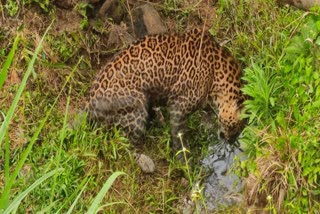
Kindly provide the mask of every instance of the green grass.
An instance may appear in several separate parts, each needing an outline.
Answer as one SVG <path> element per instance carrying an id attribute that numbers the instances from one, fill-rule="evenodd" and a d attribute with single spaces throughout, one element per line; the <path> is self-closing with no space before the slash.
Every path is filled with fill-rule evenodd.
<path id="1" fill-rule="evenodd" d="M 18 106 L 18 102 L 27 84 L 30 75 L 33 70 L 37 57 L 40 52 L 43 41 L 50 27 L 49 26 L 34 53 L 32 58 L 27 67 L 27 69 L 13 101 L 7 113 L 4 118 L 5 118 L 1 125 L 0 131 L 0 146 L 5 139 L 5 144 L 4 157 L 5 161 L 4 174 L 5 174 L 4 179 L 5 185 L 2 189 L 0 200 L 0 210 L 4 213 L 12 213 L 18 212 L 21 201 L 33 191 L 36 187 L 40 185 L 47 179 L 53 176 L 50 198 L 50 202 L 43 210 L 50 211 L 57 202 L 54 198 L 56 193 L 56 188 L 58 185 L 57 180 L 58 172 L 61 176 L 65 170 L 64 168 L 57 168 L 57 165 L 60 165 L 63 140 L 65 139 L 67 131 L 67 114 L 70 101 L 70 96 L 68 96 L 68 100 L 62 128 L 60 132 L 60 144 L 57 150 L 57 158 L 55 161 L 56 164 L 46 169 L 55 168 L 55 169 L 45 174 L 35 181 L 24 191 L 13 197 L 11 194 L 13 190 L 14 183 L 17 182 L 18 173 L 21 173 L 23 166 L 26 165 L 27 159 L 33 149 L 33 145 L 36 143 L 39 136 L 52 111 L 55 107 L 59 97 L 61 96 L 62 89 L 44 118 L 40 122 L 31 138 L 29 143 L 26 148 L 22 150 L 21 156 L 17 163 L 17 165 L 13 168 L 9 166 L 10 158 L 10 140 L 8 137 L 8 130 L 13 117 L 13 114 Z M 112 184 L 118 176 L 125 173 L 120 172 L 113 172 L 110 176 L 99 193 L 94 199 L 88 210 L 89 213 L 97 212 L 102 199 L 109 189 Z M 17 48 L 19 37 L 16 37 L 12 48 L 2 69 L 1 82 L 1 88 L 7 77 L 7 72 L 14 57 L 14 53 Z M 80 196 L 80 194 L 70 207 L 68 212 L 71 212 Z M 70 75 L 66 81 L 63 88 L 64 89 L 70 79 Z M 11 169 L 14 169 L 13 173 L 10 173 Z M 80 193 L 84 190 L 83 188 Z"/>
<path id="2" fill-rule="evenodd" d="M 179 213 L 179 207 L 186 196 L 194 200 L 198 213 L 205 205 L 202 182 L 206 174 L 199 164 L 199 160 L 208 153 L 207 149 L 210 143 L 217 140 L 203 123 L 203 118 L 209 117 L 201 111 L 189 118 L 189 148 L 184 153 L 188 165 L 178 163 L 171 154 L 168 122 L 162 125 L 153 120 L 141 149 L 156 161 L 158 167 L 154 175 L 143 174 L 134 161 L 129 143 L 116 128 L 108 133 L 101 127 L 91 127 L 77 113 L 100 61 L 109 50 L 96 50 L 105 45 L 101 42 L 105 34 L 87 27 L 88 21 L 86 10 L 82 8 L 83 28 L 76 33 L 65 32 L 57 36 L 51 29 L 42 41 L 33 32 L 43 36 L 47 26 L 37 29 L 25 23 L 17 34 L 13 31 L 6 34 L 0 29 L 1 70 L 0 77 L 0 111 L 2 115 L 0 137 L 0 181 L 0 206 L 3 212 L 76 213 L 103 211 L 107 213 Z M 258 183 L 251 195 L 247 193 L 247 208 L 253 205 L 250 200 L 254 198 L 265 204 L 265 208 L 271 212 L 311 213 L 318 210 L 319 182 L 319 102 L 320 98 L 319 77 L 319 10 L 307 13 L 291 8 L 278 6 L 273 0 L 263 1 L 220 1 L 215 7 L 216 18 L 209 31 L 232 52 L 244 66 L 246 86 L 243 91 L 253 98 L 246 102 L 246 113 L 249 123 L 241 140 L 248 150 L 248 159 L 237 166 L 238 173 Z M 198 22 L 200 2 L 186 8 L 184 1 L 165 1 L 159 8 L 176 22 L 179 30 Z M 5 17 L 14 16 L 24 7 L 35 5 L 40 8 L 41 13 L 35 13 L 35 20 L 49 20 L 55 16 L 54 6 L 46 1 L 28 1 L 16 8 L 12 1 L 8 1 L 7 6 L 1 7 Z M 241 213 L 243 208 L 235 206 L 230 208 L 223 208 L 220 212 Z M 76 117 L 80 117 L 76 126 L 68 127 Z M 15 72 L 17 77 L 11 77 Z"/>
<path id="3" fill-rule="evenodd" d="M 288 19 L 289 22 L 284 25 L 284 30 L 278 33 L 273 31 L 279 26 L 266 27 L 266 34 L 272 28 L 272 46 L 266 46 L 260 45 L 260 50 L 251 56 L 250 62 L 245 70 L 244 79 L 247 83 L 243 91 L 251 97 L 246 103 L 247 114 L 244 116 L 249 118 L 250 126 L 245 130 L 243 142 L 247 145 L 250 159 L 246 161 L 246 170 L 250 171 L 251 183 L 248 188 L 250 192 L 248 196 L 249 205 L 254 200 L 266 205 L 269 210 L 279 212 L 285 210 L 291 213 L 309 212 L 319 206 L 318 198 L 319 176 L 319 167 L 314 164 L 320 160 L 317 154 L 319 147 L 317 143 L 319 139 L 318 131 L 319 123 L 319 73 L 320 69 L 318 56 L 320 52 L 319 43 L 320 22 L 319 9 L 313 12 L 302 14 L 298 17 L 276 17 L 282 21 Z M 254 40 L 254 42 L 263 41 L 263 39 Z M 276 25 L 282 24 L 279 20 Z"/>
<path id="4" fill-rule="evenodd" d="M 9 154 L 9 139 L 6 140 L 6 149 L 5 154 L 6 159 L 5 170 L 5 186 L 2 194 L 0 198 L 0 209 L 4 209 L 8 203 L 9 199 L 9 193 L 16 178 L 24 163 L 32 148 L 32 146 L 35 142 L 47 118 L 46 116 L 38 128 L 36 133 L 34 134 L 28 147 L 22 154 L 22 156 L 17 165 L 13 173 L 9 176 L 8 160 Z M 0 147 L 7 134 L 9 126 L 9 124 L 12 120 L 13 114 L 18 104 L 18 102 L 25 87 L 28 79 L 32 71 L 34 63 L 35 63 L 36 57 L 39 52 L 41 48 L 42 40 L 41 40 L 39 45 L 35 51 L 31 60 L 29 64 L 26 72 L 17 92 L 8 112 L 0 128 Z M 3 72 L 6 72 L 9 66 L 9 61 L 12 61 L 13 56 L 15 50 L 17 46 L 17 38 L 14 43 L 12 51 L 10 51 L 8 58 L 4 66 Z M 46 31 L 45 35 L 48 32 Z"/>
<path id="5" fill-rule="evenodd" d="M 15 56 L 15 50 L 16 52 L 19 41 L 19 36 L 17 36 L 14 41 L 12 49 L 11 49 L 3 66 L 0 73 L 0 91 L 7 77 L 8 70 L 13 60 L 14 54 Z"/>

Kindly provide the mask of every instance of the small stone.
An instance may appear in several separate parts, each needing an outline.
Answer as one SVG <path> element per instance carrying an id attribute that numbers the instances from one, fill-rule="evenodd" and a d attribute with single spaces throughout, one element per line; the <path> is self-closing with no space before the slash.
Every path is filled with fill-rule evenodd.
<path id="1" fill-rule="evenodd" d="M 127 31 L 126 26 L 120 25 L 112 25 L 110 31 L 109 38 L 108 36 L 107 46 L 110 48 L 121 48 L 130 44 L 134 41 L 134 39 Z"/>
<path id="2" fill-rule="evenodd" d="M 143 172 L 148 173 L 153 173 L 155 170 L 155 165 L 152 159 L 148 156 L 143 154 L 139 154 L 135 153 L 134 156 L 136 162 L 139 166 Z"/>
<path id="3" fill-rule="evenodd" d="M 159 34 L 163 34 L 167 31 L 161 19 L 159 14 L 152 5 L 148 4 L 145 4 L 138 7 L 133 11 L 134 29 L 135 32 L 138 37 L 141 38 L 147 35 Z"/>
<path id="4" fill-rule="evenodd" d="M 105 1 L 101 7 L 98 12 L 98 15 L 101 17 L 105 17 L 110 18 L 116 23 L 120 23 L 123 19 L 125 15 L 125 9 L 122 4 L 121 1 L 115 0 L 105 0 Z"/>
<path id="5" fill-rule="evenodd" d="M 52 2 L 56 5 L 56 6 L 60 8 L 69 10 L 75 7 L 77 3 L 77 1 L 75 0 L 56 0 Z"/>

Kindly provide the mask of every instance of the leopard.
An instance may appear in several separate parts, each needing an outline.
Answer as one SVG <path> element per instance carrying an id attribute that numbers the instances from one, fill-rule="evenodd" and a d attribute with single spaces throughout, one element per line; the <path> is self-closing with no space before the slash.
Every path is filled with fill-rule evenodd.
<path id="1" fill-rule="evenodd" d="M 208 31 L 196 28 L 181 34 L 177 33 L 169 34 L 148 35 L 130 45 L 102 67 L 92 84 L 85 106 L 85 110 L 88 114 L 89 119 L 109 127 L 115 125 L 120 127 L 133 145 L 139 143 L 146 132 L 146 125 L 149 119 L 151 107 L 157 105 L 168 107 L 170 131 L 172 146 L 175 151 L 181 149 L 181 138 L 186 130 L 188 116 L 197 110 L 208 108 L 216 112 L 218 120 L 218 137 L 222 142 L 233 144 L 245 126 L 245 120 L 240 118 L 245 98 L 241 89 L 243 84 L 242 79 L 242 70 L 239 63 L 226 48 L 221 46 Z"/>

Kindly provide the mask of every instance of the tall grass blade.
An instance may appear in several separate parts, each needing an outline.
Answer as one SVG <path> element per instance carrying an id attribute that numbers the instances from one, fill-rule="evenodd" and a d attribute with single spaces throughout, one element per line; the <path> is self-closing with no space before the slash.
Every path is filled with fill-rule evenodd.
<path id="1" fill-rule="evenodd" d="M 10 66 L 13 60 L 14 55 L 18 45 L 20 39 L 19 35 L 17 35 L 14 41 L 12 48 L 9 53 L 5 62 L 1 70 L 0 75 L 0 91 L 7 77 L 7 73 Z"/>
<path id="2" fill-rule="evenodd" d="M 99 210 L 96 211 L 98 211 L 106 207 L 116 205 L 122 204 L 125 205 L 129 205 L 125 202 L 120 202 L 122 201 L 118 202 L 111 202 L 100 207 Z"/>
<path id="3" fill-rule="evenodd" d="M 83 188 L 82 188 L 80 192 L 72 204 L 70 208 L 69 208 L 67 213 L 65 214 L 71 214 L 80 197 L 82 194 L 82 193 L 85 189 L 88 183 L 88 181 L 87 181 Z"/>
<path id="4" fill-rule="evenodd" d="M 51 204 L 39 211 L 37 211 L 37 214 L 45 214 L 50 213 L 51 209 L 55 207 L 60 200 L 61 202 L 61 199 L 56 200 L 54 203 Z"/>
<path id="5" fill-rule="evenodd" d="M 30 153 L 34 143 L 35 143 L 39 135 L 54 107 L 59 97 L 60 96 L 58 96 L 55 101 L 55 102 L 47 113 L 45 118 L 42 120 L 35 133 L 32 137 L 29 144 L 25 150 L 24 150 L 18 163 L 14 171 L 10 177 L 8 181 L 6 181 L 6 184 L 3 192 L 0 199 L 0 208 L 4 208 L 4 207 L 7 202 L 9 198 L 9 192 L 17 176 L 29 154 Z"/>
<path id="6" fill-rule="evenodd" d="M 64 117 L 63 126 L 60 132 L 60 137 L 59 135 L 60 141 L 60 143 L 58 153 L 56 157 L 57 161 L 57 163 L 60 163 L 62 147 L 66 134 L 67 128 L 67 124 L 69 107 L 71 98 L 70 93 L 71 95 L 71 88 L 70 86 L 69 90 L 65 112 Z M 81 62 L 83 58 L 81 57 L 78 62 L 74 67 L 72 71 L 65 82 L 60 92 L 61 93 L 64 89 L 74 73 Z M 54 181 L 51 190 L 51 194 L 50 203 L 53 203 L 54 196 L 54 192 L 57 184 L 56 180 L 58 176 L 54 176 Z"/>
<path id="7" fill-rule="evenodd" d="M 4 154 L 5 152 L 4 161 L 5 162 L 4 169 L 4 175 L 5 181 L 9 180 L 10 174 L 10 154 L 9 139 L 8 135 L 6 135 L 5 142 L 5 150 Z"/>
<path id="8" fill-rule="evenodd" d="M 53 22 L 52 22 L 47 29 L 44 34 L 40 41 L 38 46 L 37 46 L 32 58 L 29 64 L 28 65 L 27 70 L 21 82 L 16 95 L 8 111 L 3 123 L 2 124 L 0 128 L 0 149 L 4 137 L 8 129 L 9 125 L 10 122 L 13 116 L 15 110 L 17 106 L 19 100 L 26 85 L 28 79 L 30 75 L 33 70 L 33 67 L 36 60 L 37 56 L 41 49 L 43 41 L 49 30 L 50 29 Z"/>
<path id="9" fill-rule="evenodd" d="M 76 190 L 71 194 L 71 196 L 65 199 L 64 198 L 64 202 L 60 207 L 55 213 L 57 214 L 61 213 L 61 211 L 65 206 L 69 204 L 69 202 L 75 198 L 76 196 L 76 199 L 74 200 L 78 201 L 78 199 L 81 195 L 83 191 L 85 188 L 85 187 L 90 180 L 89 178 L 86 178 L 81 181 L 80 185 L 78 185 Z M 72 211 L 74 208 L 71 208 L 71 207 L 68 209 Z M 76 205 L 77 202 L 72 202 Z M 81 191 L 81 193 L 78 192 Z"/>
<path id="10" fill-rule="evenodd" d="M 87 212 L 87 214 L 91 214 L 96 213 L 98 209 L 101 202 L 105 195 L 108 191 L 115 180 L 118 176 L 123 175 L 126 173 L 117 171 L 112 174 L 105 183 L 103 187 L 99 192 L 92 203 Z"/>
<path id="11" fill-rule="evenodd" d="M 8 207 L 4 210 L 3 214 L 8 214 L 12 212 L 13 210 L 17 209 L 20 203 L 28 194 L 29 193 L 44 181 L 48 178 L 59 172 L 63 171 L 62 167 L 57 169 L 50 171 L 52 172 L 47 173 L 37 180 L 29 187 L 24 191 L 17 196 Z"/>
<path id="12" fill-rule="evenodd" d="M 2 194 L 0 198 L 0 209 L 6 207 L 9 199 L 9 193 L 12 186 L 27 157 L 31 151 L 33 145 L 36 141 L 44 125 L 52 111 L 54 106 L 57 101 L 60 94 L 59 95 L 50 109 L 47 113 L 46 116 L 40 123 L 31 139 L 29 144 L 22 154 L 20 159 L 16 166 L 14 171 L 7 181 L 5 181 L 5 186 Z M 7 130 L 15 109 L 23 91 L 27 81 L 28 77 L 33 69 L 33 65 L 35 62 L 37 54 L 40 50 L 40 48 L 46 35 L 52 24 L 47 28 L 47 29 L 38 46 L 37 47 L 32 59 L 29 64 L 28 68 L 12 104 L 11 105 L 7 115 L 0 129 L 0 146 L 1 148 L 1 143 L 3 139 L 6 135 Z"/>

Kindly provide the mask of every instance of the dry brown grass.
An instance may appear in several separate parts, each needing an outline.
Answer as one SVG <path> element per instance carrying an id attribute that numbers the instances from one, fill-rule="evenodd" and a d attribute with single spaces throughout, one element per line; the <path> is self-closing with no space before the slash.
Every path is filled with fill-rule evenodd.
<path id="1" fill-rule="evenodd" d="M 261 150 L 262 155 L 256 158 L 256 169 L 255 173 L 251 173 L 245 181 L 245 193 L 246 203 L 252 210 L 263 211 L 270 211 L 270 209 L 275 209 L 280 214 L 283 210 L 284 200 L 289 194 L 289 188 L 295 187 L 294 193 L 300 194 L 299 187 L 308 185 L 301 173 L 302 171 L 298 162 L 298 149 L 291 148 L 289 138 L 286 137 L 281 129 L 278 129 L 278 133 L 274 134 L 265 131 L 261 131 L 261 141 L 264 145 Z M 279 143 L 279 139 L 284 139 L 284 150 L 280 150 L 276 148 Z M 291 177 L 294 181 L 290 181 Z M 296 184 L 292 185 L 292 182 Z"/>

